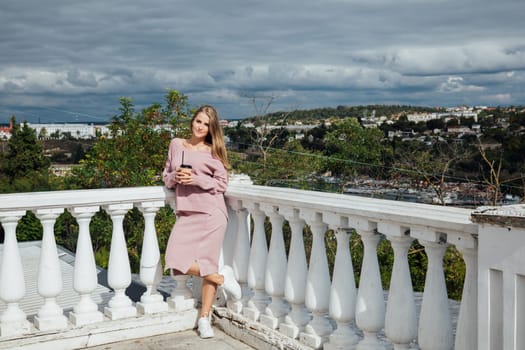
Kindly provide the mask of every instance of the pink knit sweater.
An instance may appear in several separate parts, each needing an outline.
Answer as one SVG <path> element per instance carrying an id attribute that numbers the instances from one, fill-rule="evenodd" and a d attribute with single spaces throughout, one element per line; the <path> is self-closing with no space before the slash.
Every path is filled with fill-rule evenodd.
<path id="1" fill-rule="evenodd" d="M 163 180 L 167 188 L 175 190 L 176 196 L 176 211 L 188 211 L 209 213 L 216 209 L 220 209 L 227 217 L 227 211 L 224 198 L 224 192 L 226 191 L 228 183 L 227 171 L 224 167 L 221 161 L 213 157 L 211 151 L 201 150 L 192 150 L 185 147 L 183 143 L 183 139 L 176 138 L 171 141 L 168 152 L 168 157 L 162 173 Z M 181 166 L 183 150 L 184 152 L 184 163 L 192 166 L 193 180 L 193 184 L 189 185 L 178 185 L 175 181 L 175 176 L 176 170 Z"/>

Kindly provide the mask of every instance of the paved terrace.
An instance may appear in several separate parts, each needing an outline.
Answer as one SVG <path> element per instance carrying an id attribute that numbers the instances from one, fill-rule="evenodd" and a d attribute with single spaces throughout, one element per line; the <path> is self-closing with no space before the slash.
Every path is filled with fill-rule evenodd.
<path id="1" fill-rule="evenodd" d="M 210 339 L 200 339 L 195 330 L 191 330 L 156 336 L 125 341 L 86 348 L 90 350 L 134 350 L 138 349 L 145 350 L 200 350 L 204 349 L 223 350 L 252 350 L 254 348 L 247 345 L 223 332 L 214 326 L 215 337 Z"/>
<path id="2" fill-rule="evenodd" d="M 218 337 L 208 343 L 242 347 L 244 342 L 258 349 L 495 349 L 525 349 L 525 311 L 525 205 L 471 210 L 253 185 L 243 176 L 233 178 L 227 196 L 230 219 L 221 257 L 223 262 L 232 266 L 244 292 L 240 301 L 218 296 L 214 316 Z M 73 349 L 154 344 L 184 342 L 189 338 L 199 346 L 207 344 L 196 336 L 195 329 L 199 296 L 199 279 L 189 281 L 187 276 L 175 276 L 173 286 L 163 291 L 162 264 L 154 223 L 156 212 L 167 204 L 174 206 L 172 193 L 161 187 L 48 192 L 0 195 L 0 221 L 6 234 L 0 259 L 0 349 Z M 107 290 L 103 290 L 93 256 L 89 225 L 92 215 L 103 209 L 112 219 L 111 249 L 107 274 Z M 79 236 L 69 279 L 64 271 L 63 256 L 54 239 L 54 222 L 65 209 L 71 212 L 79 224 Z M 28 210 L 34 212 L 44 228 L 36 267 L 30 277 L 23 244 L 17 242 L 16 229 L 18 222 Z M 136 277 L 131 273 L 123 223 L 124 215 L 134 207 L 142 212 L 145 222 L 140 269 Z M 443 270 L 443 254 L 453 245 L 462 255 L 467 268 L 461 303 L 451 303 L 447 296 Z M 413 292 L 407 256 L 408 248 L 414 239 L 423 245 L 428 258 L 424 294 Z M 385 238 L 395 251 L 392 276 L 388 292 L 382 289 L 376 251 L 377 243 Z M 355 283 L 348 236 L 353 232 L 359 234 L 365 248 L 358 289 Z M 329 273 L 325 241 L 327 232 L 333 232 L 337 245 L 333 274 Z M 283 225 L 288 225 L 291 232 L 289 249 L 285 249 Z M 26 309 L 25 301 L 32 295 L 38 295 L 32 311 Z M 129 293 L 138 282 L 144 287 L 139 295 L 130 297 Z M 311 253 L 306 255 L 304 238 L 311 240 Z M 76 297 L 68 301 L 63 298 L 68 293 Z M 268 243 L 265 231 L 271 229 Z"/>

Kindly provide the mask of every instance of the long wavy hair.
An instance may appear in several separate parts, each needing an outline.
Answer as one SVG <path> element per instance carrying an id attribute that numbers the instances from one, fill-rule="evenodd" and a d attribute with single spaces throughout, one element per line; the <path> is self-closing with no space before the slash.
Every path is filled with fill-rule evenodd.
<path id="1" fill-rule="evenodd" d="M 214 107 L 207 105 L 203 105 L 196 110 L 191 120 L 190 124 L 190 128 L 194 127 L 193 126 L 193 122 L 197 115 L 202 112 L 206 114 L 209 118 L 209 126 L 208 133 L 205 138 L 205 142 L 211 145 L 211 149 L 212 155 L 216 158 L 220 160 L 226 169 L 230 169 L 230 164 L 227 155 L 227 151 L 225 145 L 223 132 L 219 122 L 218 114 Z"/>

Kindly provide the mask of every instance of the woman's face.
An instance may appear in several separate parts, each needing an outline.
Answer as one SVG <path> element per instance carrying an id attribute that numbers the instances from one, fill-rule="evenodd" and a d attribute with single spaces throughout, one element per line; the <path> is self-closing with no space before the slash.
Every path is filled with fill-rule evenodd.
<path id="1" fill-rule="evenodd" d="M 203 112 L 201 112 L 197 114 L 197 115 L 194 119 L 191 126 L 192 126 L 192 134 L 197 138 L 204 139 L 207 135 L 209 131 L 209 118 L 207 114 Z"/>

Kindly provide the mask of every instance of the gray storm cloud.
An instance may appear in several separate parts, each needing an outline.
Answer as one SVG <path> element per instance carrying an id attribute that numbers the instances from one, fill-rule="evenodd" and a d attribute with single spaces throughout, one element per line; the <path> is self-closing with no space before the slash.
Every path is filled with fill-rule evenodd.
<path id="1" fill-rule="evenodd" d="M 68 119 L 70 114 L 60 114 L 59 110 L 65 110 L 103 121 L 116 113 L 120 95 L 132 98 L 138 108 L 160 101 L 167 88 L 177 89 L 189 96 L 191 104 L 214 103 L 227 115 L 236 118 L 249 116 L 254 112 L 245 96 L 277 96 L 272 108 L 309 108 L 350 104 L 382 104 L 453 105 L 467 103 L 474 105 L 507 104 L 524 104 L 525 27 L 521 25 L 525 2 L 508 0 L 480 5 L 477 1 L 440 0 L 435 2 L 367 0 L 307 2 L 297 0 L 254 2 L 225 1 L 167 2 L 161 0 L 72 2 L 64 0 L 1 2 L 0 10 L 0 122 L 6 122 L 11 114 L 30 119 L 37 116 L 50 121 Z"/>

